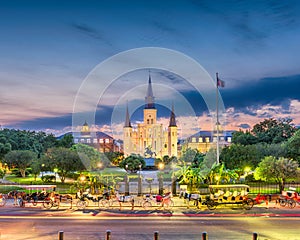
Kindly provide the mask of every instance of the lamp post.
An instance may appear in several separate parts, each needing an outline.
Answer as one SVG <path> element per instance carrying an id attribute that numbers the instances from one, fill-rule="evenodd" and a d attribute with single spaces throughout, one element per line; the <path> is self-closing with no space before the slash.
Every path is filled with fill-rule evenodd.
<path id="1" fill-rule="evenodd" d="M 42 176 L 43 178 L 43 176 L 44 170 L 43 172 L 45 164 L 42 164 L 41 166 Z"/>
<path id="2" fill-rule="evenodd" d="M 54 168 L 54 170 L 53 170 L 55 174 L 55 183 L 57 180 L 57 176 L 58 168 Z"/>
<path id="3" fill-rule="evenodd" d="M 176 165 L 174 163 L 170 166 L 172 166 L 172 194 L 175 195 L 176 195 L 176 177 L 174 172 L 175 170 Z"/>
<path id="4" fill-rule="evenodd" d="M 126 163 L 125 168 L 126 172 L 125 179 L 125 196 L 128 196 L 129 194 L 129 185 L 128 170 L 128 166 Z"/>
<path id="5" fill-rule="evenodd" d="M 164 163 L 160 162 L 158 165 L 159 171 L 160 169 L 159 176 L 159 194 L 162 195 L 163 193 L 163 174 L 162 170 L 164 169 Z"/>
<path id="6" fill-rule="evenodd" d="M 139 171 L 138 186 L 138 196 L 141 196 L 142 194 L 142 181 L 141 174 L 142 164 L 139 164 Z"/>

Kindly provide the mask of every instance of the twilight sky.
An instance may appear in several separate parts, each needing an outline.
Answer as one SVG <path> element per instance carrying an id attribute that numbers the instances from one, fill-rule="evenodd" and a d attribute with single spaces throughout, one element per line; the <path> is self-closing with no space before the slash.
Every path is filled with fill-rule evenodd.
<path id="1" fill-rule="evenodd" d="M 266 118 L 290 117 L 295 125 L 300 125 L 300 2 L 296 0 L 279 1 L 267 0 L 240 1 L 236 0 L 212 1 L 208 0 L 164 1 L 110 1 L 68 1 L 0 0 L 0 107 L 1 111 L 0 122 L 1 127 L 48 131 L 58 135 L 71 129 L 74 103 L 79 90 L 100 63 L 122 52 L 137 48 L 154 47 L 174 50 L 197 61 L 214 81 L 216 72 L 226 85 L 220 92 L 226 111 L 225 129 L 249 128 Z M 160 121 L 167 122 L 169 115 L 168 109 L 174 104 L 179 127 L 184 137 L 200 129 L 207 130 L 211 127 L 212 118 L 198 92 L 189 84 L 190 80 L 166 70 L 148 68 L 125 73 L 112 81 L 103 94 L 91 91 L 85 94 L 87 107 L 92 93 L 100 103 L 97 108 L 95 122 L 98 129 L 120 137 L 127 103 L 134 119 L 141 120 L 136 107 L 143 105 L 149 73 L 151 74 L 156 100 L 161 104 Z M 101 85 L 103 80 L 96 74 L 97 84 Z"/>

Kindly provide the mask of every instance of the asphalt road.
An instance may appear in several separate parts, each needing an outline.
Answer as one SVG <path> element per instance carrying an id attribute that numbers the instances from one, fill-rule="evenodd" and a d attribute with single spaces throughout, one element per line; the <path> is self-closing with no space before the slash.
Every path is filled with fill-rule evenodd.
<path id="1" fill-rule="evenodd" d="M 39 239 L 48 240 L 58 239 L 58 231 L 64 231 L 64 240 L 83 239 L 81 240 L 105 239 L 106 231 L 111 229 L 112 239 L 123 240 L 142 240 L 153 239 L 153 235 L 155 231 L 159 232 L 159 239 L 165 240 L 201 239 L 202 232 L 207 232 L 209 239 L 223 239 L 227 240 L 236 239 L 252 239 L 253 232 L 259 233 L 259 239 L 270 240 L 295 240 L 299 240 L 299 218 L 257 217 L 202 217 L 196 218 L 184 217 L 153 217 L 149 218 L 141 217 L 111 217 L 101 218 L 86 216 L 82 218 L 48 217 L 22 217 L 8 217 L 0 219 L 1 223 L 0 227 L 1 239 L 28 240 L 35 240 Z"/>
<path id="2" fill-rule="evenodd" d="M 265 205 L 254 206 L 254 208 L 248 211 L 237 207 L 218 208 L 213 211 L 207 210 L 205 207 L 200 209 L 193 208 L 189 209 L 185 207 L 176 207 L 170 211 L 159 210 L 155 208 L 147 210 L 138 207 L 132 212 L 129 206 L 124 206 L 121 212 L 118 207 L 110 209 L 98 209 L 94 205 L 83 211 L 74 208 L 69 210 L 69 205 L 64 205 L 58 210 L 47 210 L 43 209 L 41 204 L 34 207 L 29 204 L 25 208 L 15 207 L 9 203 L 7 206 L 0 208 L 0 239 L 29 240 L 39 239 L 48 240 L 58 239 L 58 231 L 64 231 L 64 240 L 83 239 L 105 239 L 106 231 L 111 229 L 112 235 L 112 240 L 122 240 L 153 239 L 153 235 L 155 231 L 159 232 L 159 240 L 165 240 L 202 239 L 202 232 L 207 232 L 209 240 L 214 239 L 237 240 L 252 239 L 253 232 L 257 232 L 259 236 L 258 240 L 299 240 L 300 206 L 293 209 L 285 208 L 279 208 L 274 205 L 269 205 L 267 210 Z"/>

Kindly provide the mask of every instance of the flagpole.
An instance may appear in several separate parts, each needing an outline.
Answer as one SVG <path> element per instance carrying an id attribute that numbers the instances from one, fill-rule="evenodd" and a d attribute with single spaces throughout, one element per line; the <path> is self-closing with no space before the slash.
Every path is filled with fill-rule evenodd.
<path id="1" fill-rule="evenodd" d="M 216 73 L 216 119 L 217 135 L 217 158 L 216 163 L 219 164 L 219 106 L 218 108 L 219 102 L 218 85 L 218 73 Z"/>

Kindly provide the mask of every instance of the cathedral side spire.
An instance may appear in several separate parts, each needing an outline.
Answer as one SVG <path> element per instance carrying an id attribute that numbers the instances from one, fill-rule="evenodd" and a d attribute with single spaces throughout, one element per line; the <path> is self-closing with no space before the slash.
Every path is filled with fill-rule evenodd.
<path id="1" fill-rule="evenodd" d="M 169 126 L 170 127 L 177 127 L 176 122 L 176 120 L 174 110 L 174 104 L 172 104 L 172 109 L 170 117 Z"/>
<path id="2" fill-rule="evenodd" d="M 124 127 L 133 127 L 131 125 L 129 113 L 128 109 L 128 105 L 127 103 L 126 114 L 126 118 Z"/>
<path id="3" fill-rule="evenodd" d="M 155 109 L 154 99 L 152 87 L 151 76 L 149 72 L 149 76 L 148 85 L 147 94 L 145 98 L 145 103 L 146 101 L 145 108 L 146 109 Z"/>

